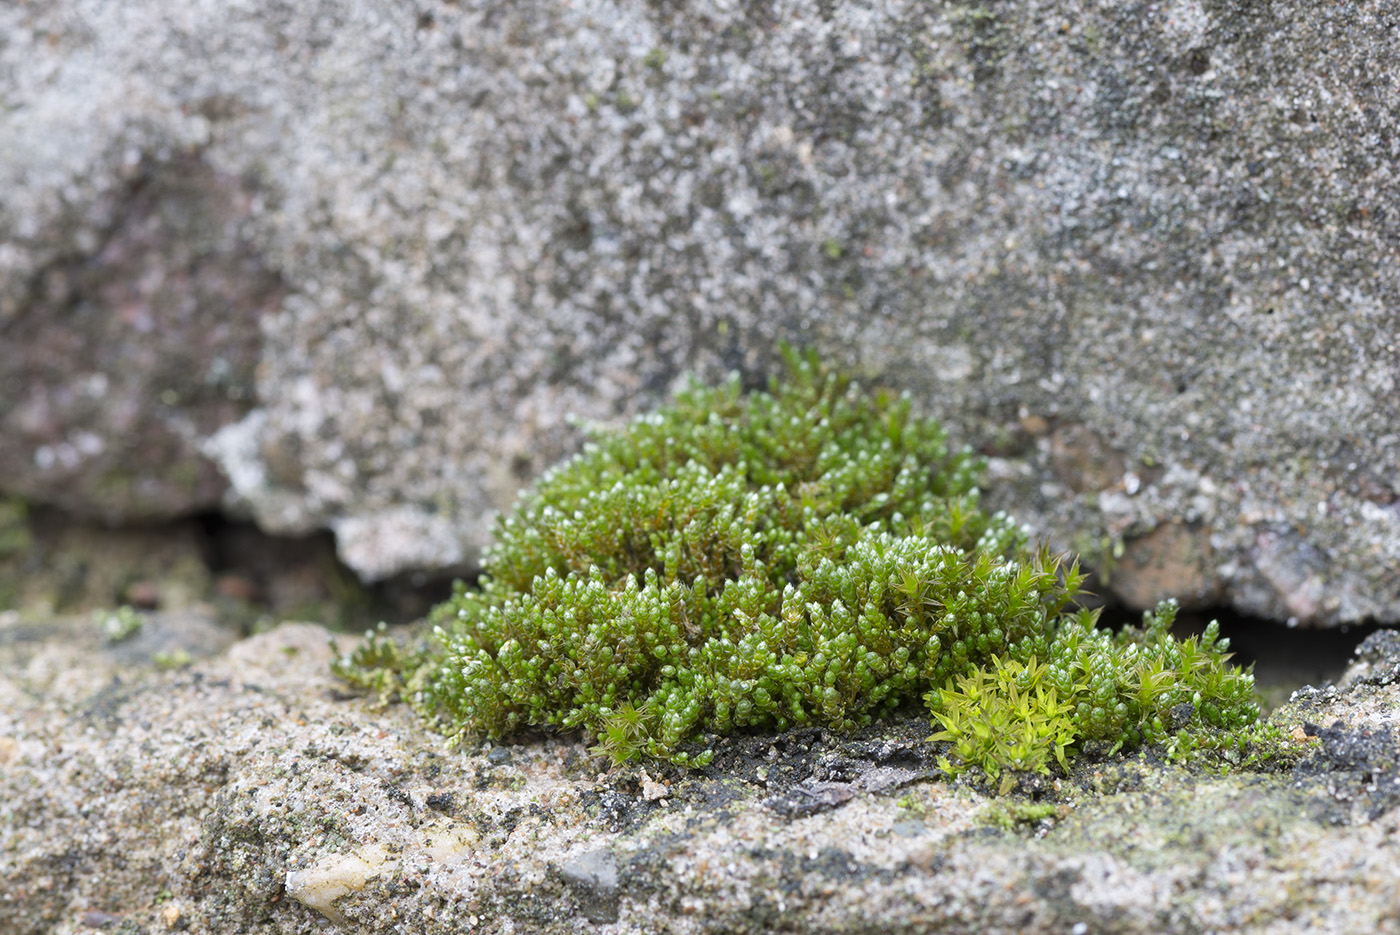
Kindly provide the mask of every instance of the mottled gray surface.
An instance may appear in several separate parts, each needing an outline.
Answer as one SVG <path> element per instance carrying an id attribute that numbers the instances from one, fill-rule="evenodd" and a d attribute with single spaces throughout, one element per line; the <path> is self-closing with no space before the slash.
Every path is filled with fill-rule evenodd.
<path id="1" fill-rule="evenodd" d="M 409 568 L 470 565 L 489 532 L 488 511 L 577 441 L 566 414 L 609 421 L 654 404 L 682 371 L 768 373 L 779 338 L 817 346 L 838 363 L 903 389 L 994 456 L 994 500 L 1110 570 L 1109 585 L 1139 605 L 1165 592 L 1307 623 L 1400 618 L 1400 418 L 1396 414 L 1400 319 L 1394 89 L 1400 76 L 1395 4 L 1119 3 L 711 2 L 214 2 L 29 0 L 0 8 L 0 331 L 8 359 L 39 346 L 70 307 L 106 308 L 113 290 L 137 306 L 195 295 L 199 321 L 228 333 L 174 332 L 179 343 L 230 362 L 229 384 L 191 370 L 225 400 L 212 410 L 156 387 L 140 358 L 113 357 L 72 386 L 137 386 L 130 399 L 167 399 L 170 462 L 130 470 L 200 496 L 170 500 L 179 510 L 210 501 L 216 486 L 170 480 L 207 469 L 188 453 L 221 423 L 207 450 L 232 480 L 232 499 L 271 530 L 335 529 L 344 559 L 370 578 Z M 211 253 L 225 269 L 252 269 L 240 287 L 148 290 L 60 273 L 104 256 L 104 243 L 135 244 L 133 166 L 158 190 L 172 174 L 201 186 L 191 203 L 224 218 Z M 39 408 L 63 378 L 10 364 L 3 370 L 5 487 L 99 513 L 115 509 L 83 465 L 102 415 L 91 407 Z M 239 416 L 244 341 L 253 322 L 261 328 L 254 409 Z M 154 236 L 160 259 L 114 266 L 112 271 L 205 269 Z"/>
<path id="2" fill-rule="evenodd" d="M 183 628 L 153 625 L 142 647 L 106 646 L 89 619 L 24 619 L 3 613 L 0 622 L 0 927 L 8 935 L 75 935 L 82 932 L 301 935 L 317 932 L 655 935 L 659 933 L 1020 933 L 1238 933 L 1400 932 L 1400 680 L 1400 645 L 1389 632 L 1371 637 L 1342 688 L 1302 691 L 1281 719 L 1313 752 L 1289 774 L 1192 775 L 1150 757 L 1083 763 L 1042 793 L 1053 813 L 1013 829 L 975 789 L 937 779 L 923 717 L 885 722 L 850 738 L 813 730 L 722 741 L 715 763 L 700 775 L 632 768 L 608 773 L 575 735 L 449 751 L 404 708 L 374 710 L 365 699 L 347 698 L 328 672 L 327 632 L 292 623 L 209 656 L 215 646 L 186 641 L 194 666 L 162 674 L 144 660 L 156 639 L 178 639 Z M 801 810 L 782 807 L 812 789 L 845 791 Z"/>
<path id="3" fill-rule="evenodd" d="M 151 162 L 133 150 L 113 193 L 87 192 L 95 201 L 79 205 L 94 227 L 49 232 L 74 239 L 29 252 L 30 265 L 21 272 L 3 268 L 24 237 L 0 245 L 0 436 L 0 471 L 5 491 L 84 516 L 117 523 L 163 520 L 216 504 L 228 485 L 223 473 L 199 451 L 207 435 L 249 413 L 261 339 L 258 319 L 281 301 L 277 277 L 262 266 L 240 228 L 250 195 L 244 182 L 189 154 Z M 12 136 L 0 144 L 0 158 L 24 153 L 24 139 Z M 18 221 L 5 233 L 13 237 L 33 216 L 12 217 L 0 208 L 0 219 Z"/>

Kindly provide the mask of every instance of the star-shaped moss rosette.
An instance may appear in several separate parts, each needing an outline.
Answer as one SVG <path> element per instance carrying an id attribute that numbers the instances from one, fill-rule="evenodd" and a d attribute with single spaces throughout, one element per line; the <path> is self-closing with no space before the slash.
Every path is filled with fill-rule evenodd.
<path id="1" fill-rule="evenodd" d="M 1083 578 L 1077 566 L 1030 547 L 1011 517 L 981 510 L 976 483 L 981 464 L 967 451 L 951 450 L 938 423 L 913 416 L 908 398 L 868 392 L 809 357 L 787 352 L 787 375 L 761 392 L 743 393 L 737 377 L 718 387 L 690 386 L 669 405 L 615 432 L 597 432 L 581 453 L 547 473 L 500 522 L 478 589 L 464 586 L 434 612 L 434 643 L 421 651 L 404 651 L 382 630 L 335 664 L 338 674 L 363 688 L 407 699 L 455 742 L 470 736 L 503 737 L 528 726 L 586 730 L 615 763 L 648 756 L 695 768 L 710 762 L 707 738 L 741 729 L 780 731 L 809 724 L 849 731 L 903 704 L 925 699 L 947 752 L 941 762 L 950 774 L 974 767 L 994 781 L 1018 772 L 1046 773 L 1088 746 L 1110 750 L 1253 725 L 1259 717 L 1249 674 L 1227 664 L 1226 644 L 1213 633 L 1178 642 L 1169 633 L 1174 603 L 1118 635 L 1096 627 L 1096 614 L 1073 605 Z"/>

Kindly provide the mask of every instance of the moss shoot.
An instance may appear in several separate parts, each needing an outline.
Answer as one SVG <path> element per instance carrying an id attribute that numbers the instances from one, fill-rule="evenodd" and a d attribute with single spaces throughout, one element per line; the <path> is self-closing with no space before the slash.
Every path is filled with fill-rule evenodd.
<path id="1" fill-rule="evenodd" d="M 546 474 L 501 522 L 478 589 L 463 587 L 434 612 L 434 641 L 418 651 L 403 650 L 382 631 L 336 663 L 337 674 L 362 688 L 407 699 L 455 742 L 469 736 L 503 737 L 528 726 L 587 731 L 615 763 L 648 756 L 690 767 L 709 763 L 712 737 L 741 729 L 780 731 L 809 724 L 847 731 L 906 703 L 926 703 L 949 774 L 972 769 L 1006 789 L 1023 773 L 1047 774 L 1077 755 L 1162 743 L 1174 751 L 1229 747 L 1232 732 L 1258 722 L 1252 675 L 1228 665 L 1227 645 L 1212 628 L 1200 639 L 1175 640 L 1169 633 L 1176 605 L 1165 603 L 1140 626 L 1115 634 L 1096 627 L 1096 614 L 1073 604 L 1083 578 L 1077 567 L 1027 545 L 1013 519 L 981 509 L 976 484 L 980 465 L 968 452 L 952 450 L 937 423 L 912 416 L 909 399 L 867 392 L 808 357 L 788 352 L 786 377 L 745 395 L 736 378 L 717 388 L 692 385 L 667 406 L 615 433 L 597 433 L 580 454 Z"/>

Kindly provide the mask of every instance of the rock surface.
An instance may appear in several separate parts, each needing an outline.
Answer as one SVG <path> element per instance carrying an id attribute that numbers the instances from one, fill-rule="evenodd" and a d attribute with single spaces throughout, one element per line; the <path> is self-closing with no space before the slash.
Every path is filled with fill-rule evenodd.
<path id="1" fill-rule="evenodd" d="M 201 454 L 201 444 L 213 432 L 245 415 L 252 407 L 254 375 L 261 343 L 258 319 L 282 298 L 276 276 L 263 267 L 239 228 L 251 196 L 241 180 L 188 155 L 151 162 L 128 153 L 110 192 L 87 191 L 95 201 L 66 207 L 82 217 L 54 216 L 48 251 L 32 245 L 24 270 L 5 270 L 5 260 L 22 251 L 25 238 L 14 229 L 35 222 L 35 216 L 10 216 L 9 243 L 0 244 L 0 399 L 0 470 L 7 491 L 84 516 L 125 523 L 167 519 L 215 504 L 228 486 L 223 474 Z M 7 156 L 25 152 L 12 136 Z"/>
<path id="2" fill-rule="evenodd" d="M 790 932 L 1185 933 L 1400 932 L 1400 730 L 1400 641 L 1388 631 L 1369 638 L 1341 687 L 1301 691 L 1280 716 L 1317 745 L 1291 773 L 1195 776 L 1144 757 L 1076 766 L 1071 778 L 1040 788 L 1040 813 L 1023 812 L 1024 797 L 992 804 L 971 787 L 938 778 L 923 717 L 889 721 L 850 737 L 810 730 L 729 740 L 702 774 L 631 770 L 603 773 L 577 737 L 546 737 L 450 753 L 403 708 L 376 710 L 364 699 L 346 697 L 328 674 L 328 633 L 317 626 L 290 623 L 222 650 L 219 640 L 185 639 L 193 665 L 164 673 L 150 664 L 156 646 L 200 627 L 155 625 L 135 643 L 106 647 L 89 619 L 21 620 L 9 613 L 0 620 L 0 928 L 15 935 L 189 932 L 539 933 Z"/>
<path id="3" fill-rule="evenodd" d="M 7 491 L 120 520 L 209 506 L 223 491 L 202 450 L 232 482 L 228 499 L 271 530 L 335 529 L 344 560 L 371 579 L 403 569 L 469 567 L 516 488 L 579 441 L 567 415 L 608 422 L 653 405 L 684 371 L 770 373 L 777 340 L 808 344 L 875 381 L 902 388 L 995 459 L 991 493 L 1058 546 L 1082 550 L 1132 604 L 1170 593 L 1311 624 L 1400 619 L 1399 229 L 1394 153 L 1400 40 L 1388 25 L 1394 5 L 1211 2 L 958 4 L 793 0 L 774 6 L 705 2 L 275 2 L 24 0 L 0 8 L 0 426 L 0 481 Z"/>

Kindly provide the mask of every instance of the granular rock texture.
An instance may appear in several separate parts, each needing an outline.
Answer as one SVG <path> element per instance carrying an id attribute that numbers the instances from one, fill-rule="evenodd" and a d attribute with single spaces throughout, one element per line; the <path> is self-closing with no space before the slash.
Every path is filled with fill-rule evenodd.
<path id="1" fill-rule="evenodd" d="M 1400 371 L 1395 85 L 1400 75 L 1394 4 L 1118 3 L 731 2 L 277 2 L 26 0 L 0 9 L 0 326 L 5 489 L 119 518 L 207 502 L 218 493 L 199 448 L 232 482 L 228 501 L 274 531 L 334 528 L 345 560 L 365 576 L 471 565 L 488 536 L 490 511 L 579 440 L 567 417 L 611 421 L 654 404 L 683 372 L 769 374 L 777 341 L 814 345 L 835 363 L 902 390 L 995 458 L 989 492 L 1058 546 L 1082 550 L 1126 600 L 1145 605 L 1184 579 L 1188 598 L 1320 625 L 1370 618 L 1400 621 L 1400 426 L 1393 403 Z M 133 166 L 156 192 L 194 178 L 192 209 L 214 219 L 210 266 L 181 244 L 184 220 L 138 225 Z M 104 433 L 110 405 L 141 410 L 120 443 Z M 99 345 L 112 352 L 92 367 L 61 356 Z M 138 321 L 154 323 L 149 344 L 131 337 Z M 175 367 L 162 346 L 200 358 Z M 250 370 L 249 333 L 263 340 Z"/>
<path id="2" fill-rule="evenodd" d="M 984 932 L 989 933 L 1400 932 L 1400 741 L 1394 728 L 1400 660 L 1390 633 L 1370 637 L 1344 687 L 1301 691 L 1279 717 L 1311 751 L 1291 772 L 1198 776 L 1144 757 L 1085 763 L 1035 794 L 994 801 L 940 776 L 923 717 L 890 720 L 845 737 L 817 729 L 729 738 L 706 770 L 685 774 L 654 765 L 610 772 L 571 734 L 449 751 L 403 707 L 376 710 L 366 699 L 347 697 L 328 673 L 327 633 L 316 625 L 288 624 L 225 649 L 205 622 L 157 619 L 134 640 L 109 647 L 88 619 L 24 620 L 6 613 L 0 625 L 0 931 L 17 935 L 75 935 L 82 932 L 297 933 L 697 933 Z M 162 673 L 150 664 L 162 640 L 185 650 L 193 665 Z"/>
<path id="3" fill-rule="evenodd" d="M 100 204 L 83 206 L 105 217 L 87 219 L 96 227 L 38 257 L 25 274 L 5 270 L 0 292 L 0 426 L 0 473 L 9 492 L 113 523 L 165 519 L 217 504 L 228 485 L 221 471 L 200 455 L 200 446 L 211 433 L 245 415 L 252 406 L 254 372 L 260 347 L 259 316 L 279 304 L 279 285 L 238 230 L 250 195 L 240 180 L 187 156 L 146 165 L 132 164 Z"/>

